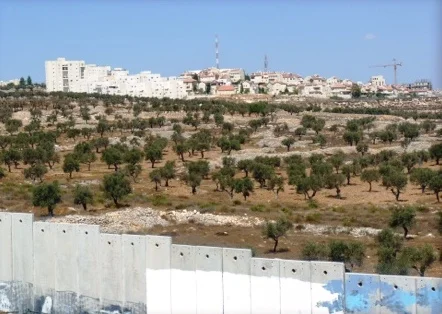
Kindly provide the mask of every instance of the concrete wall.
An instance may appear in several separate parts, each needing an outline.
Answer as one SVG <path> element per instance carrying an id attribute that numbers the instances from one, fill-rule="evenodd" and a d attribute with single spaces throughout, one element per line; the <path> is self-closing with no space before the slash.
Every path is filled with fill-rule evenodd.
<path id="1" fill-rule="evenodd" d="M 38 313 L 143 313 L 166 314 L 211 313 L 241 314 L 332 313 L 442 313 L 442 279 L 399 276 L 384 276 L 369 274 L 345 273 L 342 263 L 292 261 L 288 260 L 253 258 L 250 250 L 179 245 L 172 244 L 170 237 L 107 234 L 99 233 L 99 226 L 60 224 L 34 222 L 31 214 L 0 213 L 0 312 L 24 313 L 31 311 Z"/>

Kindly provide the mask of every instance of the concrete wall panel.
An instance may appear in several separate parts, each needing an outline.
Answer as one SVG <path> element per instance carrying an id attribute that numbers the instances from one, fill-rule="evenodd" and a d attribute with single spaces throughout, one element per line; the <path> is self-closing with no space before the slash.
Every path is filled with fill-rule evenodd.
<path id="1" fill-rule="evenodd" d="M 196 278 L 197 300 L 197 313 L 202 314 L 208 313 L 219 314 L 223 314 L 223 289 L 222 256 L 223 258 L 222 248 L 212 247 L 201 247 L 196 247 Z"/>
<path id="2" fill-rule="evenodd" d="M 312 311 L 314 313 L 343 313 L 344 307 L 344 266 L 342 263 L 320 262 L 311 262 L 311 277 Z"/>
<path id="3" fill-rule="evenodd" d="M 56 272 L 55 265 L 55 247 L 56 229 L 55 224 L 46 222 L 34 222 L 33 231 L 34 261 L 34 311 L 48 313 L 46 312 L 51 312 L 53 306 L 55 294 L 55 276 Z"/>
<path id="4" fill-rule="evenodd" d="M 93 225 L 86 225 L 80 224 L 75 226 L 76 231 L 77 251 L 77 267 L 78 272 L 77 275 L 80 313 L 93 313 L 97 312 L 99 308 L 100 286 L 100 280 L 98 264 L 99 256 L 99 241 L 100 237 L 99 226 Z"/>
<path id="5" fill-rule="evenodd" d="M 442 278 L 416 278 L 417 300 L 417 313 L 421 314 L 436 314 L 442 312 Z"/>
<path id="6" fill-rule="evenodd" d="M 147 313 L 152 314 L 171 314 L 171 287 L 170 276 L 171 272 L 170 267 L 171 241 L 171 237 L 153 236 L 146 236 L 146 293 Z"/>
<path id="7" fill-rule="evenodd" d="M 362 314 L 366 314 L 371 313 L 376 314 L 380 314 L 380 275 L 374 275 L 354 273 L 345 273 L 345 295 L 346 311 L 347 313 Z"/>
<path id="8" fill-rule="evenodd" d="M 251 263 L 251 310 L 252 314 L 280 314 L 280 280 L 279 282 L 280 269 L 279 260 L 273 259 L 252 258 Z"/>
<path id="9" fill-rule="evenodd" d="M 123 266 L 122 243 L 122 239 L 121 235 L 109 234 L 100 234 L 99 257 L 100 285 L 100 300 L 104 311 L 105 310 L 109 310 L 116 309 L 122 306 L 124 300 L 123 285 Z"/>
<path id="10" fill-rule="evenodd" d="M 26 214 L 14 213 L 12 216 L 12 229 L 13 273 L 13 280 L 28 283 L 33 283 L 33 270 L 34 272 L 33 261 L 33 214 Z"/>
<path id="11" fill-rule="evenodd" d="M 34 269 L 33 264 L 33 214 L 13 213 L 11 217 L 12 229 L 12 234 L 11 238 L 12 242 L 13 281 L 11 287 L 11 297 L 17 304 L 14 306 L 15 310 L 21 313 L 33 309 L 33 289 L 32 285 L 33 281 L 33 273 Z"/>
<path id="12" fill-rule="evenodd" d="M 125 300 L 125 308 L 136 312 L 137 313 L 145 313 L 146 311 L 146 253 L 146 242 L 144 236 L 134 235 L 122 235 L 123 251 L 124 290 Z"/>
<path id="13" fill-rule="evenodd" d="M 197 302 L 196 293 L 196 273 L 195 269 L 196 265 L 195 248 L 194 246 L 180 245 L 172 245 L 171 252 L 171 293 L 172 313 L 177 314 L 196 313 L 197 309 L 196 302 Z"/>
<path id="14" fill-rule="evenodd" d="M 251 255 L 251 250 L 241 249 L 237 249 L 223 248 L 223 278 L 224 300 L 224 314 L 236 314 L 240 313 L 244 314 L 251 313 L 250 292 L 251 294 L 250 279 Z"/>
<path id="15" fill-rule="evenodd" d="M 55 288 L 54 311 L 57 313 L 70 313 L 74 314 L 79 312 L 77 299 L 78 287 L 77 239 L 76 226 L 73 224 L 52 224 L 53 228 L 52 232 L 55 242 Z"/>
<path id="16" fill-rule="evenodd" d="M 310 262 L 296 261 L 284 260 L 280 260 L 280 282 L 281 304 L 281 314 L 297 314 L 310 313 L 312 304 L 311 297 L 311 286 L 310 279 L 311 275 L 310 266 L 311 266 Z"/>
<path id="17" fill-rule="evenodd" d="M 381 298 L 380 302 L 382 314 L 391 314 L 395 313 L 408 314 L 412 314 L 416 313 L 416 277 L 394 276 L 380 276 L 380 284 Z"/>
<path id="18" fill-rule="evenodd" d="M 12 217 L 10 213 L 0 213 L 0 250 L 1 254 L 0 273 L 0 281 L 11 281 L 13 276 L 12 275 L 12 238 L 11 240 L 12 232 Z"/>

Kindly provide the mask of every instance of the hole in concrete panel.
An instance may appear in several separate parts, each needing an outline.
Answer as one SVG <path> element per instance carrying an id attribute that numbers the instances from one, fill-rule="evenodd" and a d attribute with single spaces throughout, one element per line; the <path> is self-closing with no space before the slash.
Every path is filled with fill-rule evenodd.
<path id="1" fill-rule="evenodd" d="M 41 232 L 44 232 L 44 229 L 41 229 Z"/>
<path id="2" fill-rule="evenodd" d="M 157 243 L 154 245 L 157 247 L 159 247 L 159 244 Z"/>
<path id="3" fill-rule="evenodd" d="M 2 222 L 2 220 L 0 218 L 0 222 Z"/>
<path id="4" fill-rule="evenodd" d="M 264 266 L 260 268 L 263 270 L 264 272 L 266 269 Z"/>
<path id="5" fill-rule="evenodd" d="M 432 291 L 436 291 L 435 287 L 432 287 L 431 289 Z"/>
<path id="6" fill-rule="evenodd" d="M 236 261 L 237 260 L 237 256 L 235 256 L 232 258 Z"/>
<path id="7" fill-rule="evenodd" d="M 109 240 L 108 242 L 109 246 L 111 243 Z"/>
<path id="8" fill-rule="evenodd" d="M 210 255 L 206 254 L 206 258 L 209 258 L 209 256 Z"/>
<path id="9" fill-rule="evenodd" d="M 324 275 L 327 275 L 328 273 L 325 269 L 323 272 Z"/>
<path id="10" fill-rule="evenodd" d="M 398 287 L 395 283 L 394 288 L 394 289 L 398 289 Z"/>
<path id="11" fill-rule="evenodd" d="M 20 219 L 19 222 L 22 223 L 22 219 Z"/>
<path id="12" fill-rule="evenodd" d="M 359 287 L 362 287 L 363 284 L 362 281 L 359 281 L 358 284 Z"/>
<path id="13" fill-rule="evenodd" d="M 292 273 L 296 273 L 296 269 L 292 269 L 292 271 L 291 269 Z"/>
<path id="14" fill-rule="evenodd" d="M 135 243 L 131 242 L 131 245 L 134 246 L 134 244 Z"/>
<path id="15" fill-rule="evenodd" d="M 88 233 L 86 230 L 85 232 L 86 236 Z"/>
<path id="16" fill-rule="evenodd" d="M 184 255 L 183 252 L 180 252 L 180 256 L 182 257 Z"/>
<path id="17" fill-rule="evenodd" d="M 66 230 L 63 230 L 63 233 L 66 233 Z"/>

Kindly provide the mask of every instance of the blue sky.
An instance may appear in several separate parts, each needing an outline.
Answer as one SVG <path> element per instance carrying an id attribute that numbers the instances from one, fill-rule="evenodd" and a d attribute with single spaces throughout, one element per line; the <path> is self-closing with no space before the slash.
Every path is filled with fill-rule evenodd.
<path id="1" fill-rule="evenodd" d="M 10 79 L 22 76 L 31 75 L 35 81 L 44 81 L 44 61 L 61 57 L 115 67 L 124 67 L 133 73 L 148 70 L 165 75 L 177 75 L 187 69 L 198 69 L 215 65 L 214 38 L 217 33 L 220 41 L 220 67 L 242 67 L 248 72 L 262 70 L 264 54 L 268 55 L 270 69 L 296 72 L 303 76 L 317 73 L 327 77 L 334 75 L 354 80 L 367 81 L 371 75 L 383 74 L 391 84 L 393 77 L 393 68 L 369 68 L 370 65 L 389 63 L 395 58 L 403 62 L 404 66 L 398 70 L 398 82 L 409 82 L 422 78 L 430 78 L 436 87 L 442 88 L 442 17 L 440 0 L 347 0 L 329 1 L 249 0 L 199 1 L 195 0 L 169 1 L 116 0 L 40 1 L 4 0 L 0 2 L 0 80 Z"/>

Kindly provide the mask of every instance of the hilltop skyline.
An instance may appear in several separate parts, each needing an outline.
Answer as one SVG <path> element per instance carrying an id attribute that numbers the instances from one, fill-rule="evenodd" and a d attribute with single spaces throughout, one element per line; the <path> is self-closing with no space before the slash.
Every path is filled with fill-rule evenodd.
<path id="1" fill-rule="evenodd" d="M 44 82 L 44 61 L 63 57 L 74 60 L 84 60 L 88 63 L 126 68 L 133 73 L 147 70 L 167 76 L 180 74 L 185 71 L 215 66 L 215 33 L 219 36 L 220 66 L 228 68 L 244 68 L 248 73 L 264 69 L 264 54 L 268 55 L 270 70 L 294 72 L 303 76 L 317 74 L 327 77 L 334 76 L 365 82 L 373 75 L 382 74 L 390 84 L 393 80 L 393 68 L 369 68 L 374 65 L 391 63 L 393 57 L 404 63 L 398 70 L 398 83 L 408 83 L 420 79 L 431 79 L 435 88 L 442 88 L 440 36 L 440 3 L 435 0 L 419 2 L 403 1 L 375 2 L 362 1 L 350 6 L 350 1 L 338 1 L 334 3 L 297 1 L 292 2 L 278 1 L 271 3 L 243 1 L 239 2 L 227 1 L 222 3 L 189 1 L 177 3 L 171 1 L 157 2 L 128 1 L 124 3 L 97 1 L 93 3 L 82 1 L 70 4 L 48 1 L 33 3 L 26 1 L 5 1 L 0 4 L 0 46 L 9 48 L 0 50 L 0 81 L 30 75 L 34 81 Z"/>

